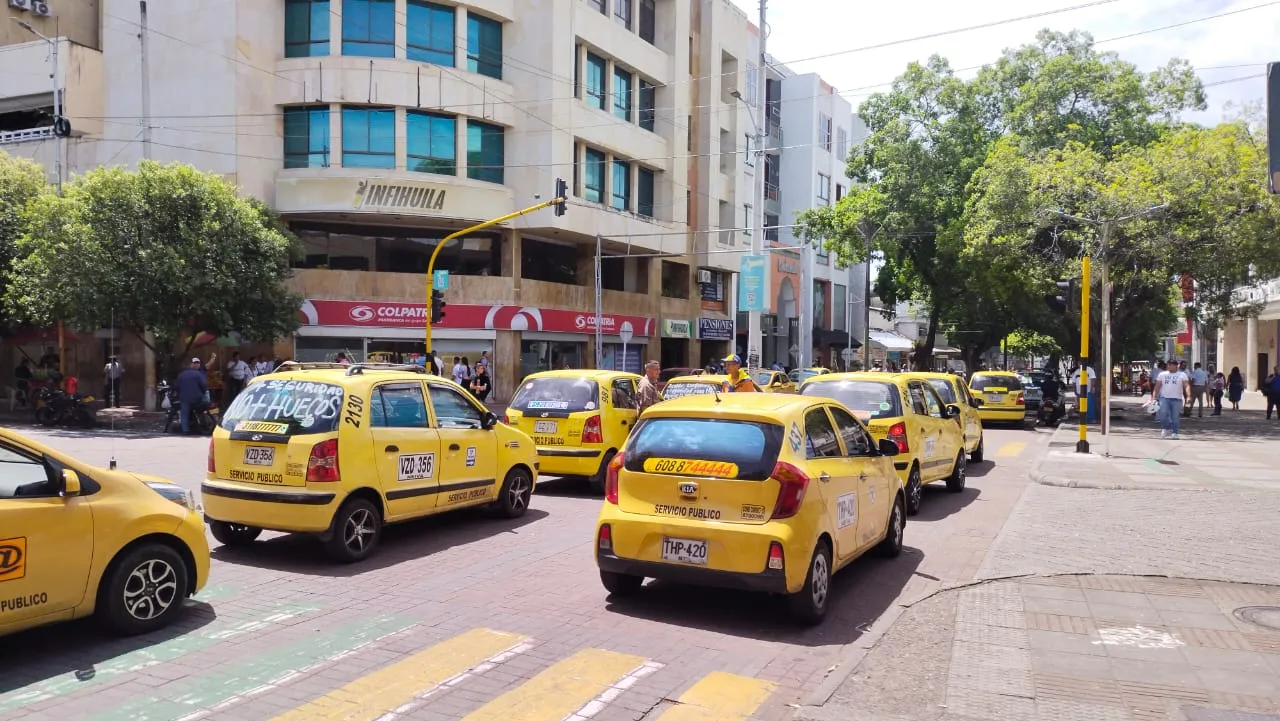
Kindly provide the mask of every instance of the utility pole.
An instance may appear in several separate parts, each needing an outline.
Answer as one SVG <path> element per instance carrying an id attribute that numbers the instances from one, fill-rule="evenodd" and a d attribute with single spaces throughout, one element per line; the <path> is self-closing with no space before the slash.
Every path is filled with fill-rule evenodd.
<path id="1" fill-rule="evenodd" d="M 150 108 L 151 108 L 148 38 L 148 17 L 146 0 L 139 0 L 140 18 L 139 24 L 141 87 L 141 101 L 143 153 L 144 158 L 150 160 L 151 154 L 152 133 Z"/>
<path id="2" fill-rule="evenodd" d="M 595 369 L 601 369 L 603 356 L 602 310 L 603 304 L 602 275 L 602 236 L 597 232 L 596 238 L 595 271 Z"/>
<path id="3" fill-rule="evenodd" d="M 767 0 L 759 0 L 759 68 L 756 80 L 757 86 L 756 90 L 757 144 L 756 150 L 757 160 L 754 214 L 753 221 L 755 228 L 752 234 L 751 255 L 763 256 L 765 189 L 765 148 L 768 126 L 766 96 L 767 59 L 766 42 L 768 32 L 766 23 Z M 762 363 L 762 312 L 753 308 L 748 314 L 748 356 L 746 362 L 749 372 L 754 373 Z M 767 293 L 769 287 L 767 283 L 762 290 Z M 765 274 L 767 278 L 769 269 L 766 263 Z"/>
<path id="4" fill-rule="evenodd" d="M 872 244 L 875 238 L 883 228 L 883 223 L 872 232 L 869 220 L 862 218 L 858 224 L 858 228 L 864 239 L 864 255 L 865 253 L 863 300 L 864 307 L 863 352 L 862 370 L 867 371 L 870 367 L 869 353 L 870 349 L 869 325 L 871 308 L 870 304 L 871 294 L 871 262 Z"/>

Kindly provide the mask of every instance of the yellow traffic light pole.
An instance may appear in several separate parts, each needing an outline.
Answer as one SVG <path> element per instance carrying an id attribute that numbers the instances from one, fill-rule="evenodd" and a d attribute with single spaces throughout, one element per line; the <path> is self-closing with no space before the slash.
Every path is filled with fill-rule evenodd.
<path id="1" fill-rule="evenodd" d="M 1090 453 L 1087 435 L 1087 426 L 1089 371 L 1090 286 L 1090 257 L 1084 256 L 1082 263 L 1080 291 L 1081 291 L 1081 340 L 1079 366 L 1080 379 L 1077 389 L 1079 408 L 1079 439 L 1075 450 L 1080 453 Z"/>
<path id="2" fill-rule="evenodd" d="M 448 242 L 471 233 L 505 222 L 542 209 L 565 203 L 568 198 L 561 196 L 534 205 L 457 231 L 445 237 L 435 248 L 430 257 L 426 280 L 425 349 L 429 355 L 432 351 L 432 318 L 431 307 L 433 284 L 434 268 L 438 255 Z"/>

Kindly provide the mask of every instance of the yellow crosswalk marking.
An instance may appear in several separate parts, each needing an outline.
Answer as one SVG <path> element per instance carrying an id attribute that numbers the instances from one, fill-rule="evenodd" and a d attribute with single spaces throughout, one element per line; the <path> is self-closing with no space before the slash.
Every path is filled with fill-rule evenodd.
<path id="1" fill-rule="evenodd" d="M 659 717 L 658 721 L 742 721 L 750 717 L 773 692 L 777 686 L 773 683 L 754 678 L 721 672 L 713 672 L 708 674 L 681 695 L 676 706 L 669 709 Z"/>
<path id="2" fill-rule="evenodd" d="M 1026 447 L 1026 442 L 1010 442 L 1003 445 L 996 454 L 997 457 L 1003 457 L 1010 458 L 1018 456 Z"/>
<path id="3" fill-rule="evenodd" d="M 417 697 L 438 688 L 451 680 L 516 647 L 528 639 L 522 636 L 481 628 L 477 628 L 444 641 L 391 665 L 364 676 L 328 694 L 277 717 L 274 721 L 372 721 L 412 701 Z"/>
<path id="4" fill-rule="evenodd" d="M 484 706 L 465 717 L 464 721 L 561 721 L 592 701 L 603 691 L 623 677 L 644 664 L 645 658 L 595 649 L 586 649 L 551 666 L 521 685 L 492 700 Z"/>

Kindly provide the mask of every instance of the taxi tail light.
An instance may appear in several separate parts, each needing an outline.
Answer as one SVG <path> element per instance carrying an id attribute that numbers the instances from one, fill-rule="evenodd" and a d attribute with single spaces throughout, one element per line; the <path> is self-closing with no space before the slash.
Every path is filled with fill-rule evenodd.
<path id="1" fill-rule="evenodd" d="M 770 570 L 783 570 L 784 566 L 784 561 L 783 548 L 779 542 L 773 541 L 770 545 L 768 554 L 767 567 Z"/>
<path id="2" fill-rule="evenodd" d="M 306 477 L 306 482 L 340 482 L 337 439 L 329 439 L 316 444 L 312 447 L 308 461 Z"/>
<path id="3" fill-rule="evenodd" d="M 778 481 L 780 485 L 778 496 L 771 518 L 775 520 L 793 517 L 799 511 L 806 493 L 810 478 L 799 468 L 789 463 L 783 462 L 777 462 L 771 474 L 771 478 Z"/>
<path id="4" fill-rule="evenodd" d="M 1016 405 L 1025 406 L 1025 399 L 1023 395 L 1019 394 L 1016 399 Z"/>
<path id="5" fill-rule="evenodd" d="M 600 415 L 594 415 L 585 420 L 581 438 L 581 443 L 603 443 L 602 424 Z"/>
<path id="6" fill-rule="evenodd" d="M 613 551 L 612 545 L 611 528 L 610 524 L 603 524 L 600 528 L 598 534 L 598 540 L 597 545 L 598 551 L 609 553 Z"/>
<path id="7" fill-rule="evenodd" d="M 207 471 L 211 474 L 216 474 L 216 468 L 214 448 L 214 442 L 211 437 L 208 449 Z"/>
<path id="8" fill-rule="evenodd" d="M 624 463 L 624 453 L 619 451 L 610 461 L 606 469 L 605 490 L 605 497 L 608 502 L 615 505 L 619 504 L 619 473 Z"/>
<path id="9" fill-rule="evenodd" d="M 909 453 L 909 446 L 907 432 L 907 428 L 905 423 L 899 422 L 891 426 L 887 434 L 887 438 L 897 444 L 901 456 Z"/>
<path id="10" fill-rule="evenodd" d="M 513 420 L 511 414 L 503 414 L 503 422 L 508 425 L 513 425 Z"/>

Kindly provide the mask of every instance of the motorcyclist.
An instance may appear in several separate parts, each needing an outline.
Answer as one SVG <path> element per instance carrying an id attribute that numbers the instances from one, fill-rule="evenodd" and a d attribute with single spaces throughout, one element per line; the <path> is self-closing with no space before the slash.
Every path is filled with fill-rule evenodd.
<path id="1" fill-rule="evenodd" d="M 738 355 L 734 354 L 722 359 L 726 366 L 728 378 L 722 385 L 723 392 L 759 392 L 759 388 L 754 382 L 749 375 L 741 366 L 741 359 Z"/>
<path id="2" fill-rule="evenodd" d="M 1042 401 L 1040 412 L 1041 420 L 1054 423 L 1062 419 L 1065 414 L 1065 410 L 1061 397 L 1061 384 L 1055 371 L 1050 371 L 1041 385 Z"/>
<path id="3" fill-rule="evenodd" d="M 1051 399 L 1060 403 L 1060 382 L 1055 371 L 1051 371 L 1044 380 L 1041 387 L 1043 399 Z"/>

